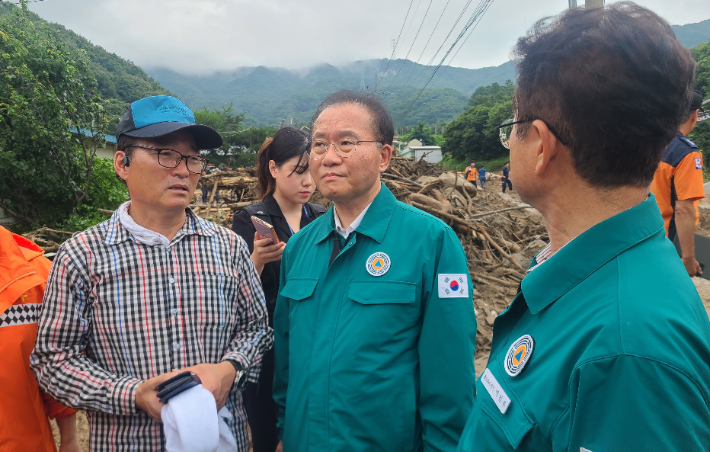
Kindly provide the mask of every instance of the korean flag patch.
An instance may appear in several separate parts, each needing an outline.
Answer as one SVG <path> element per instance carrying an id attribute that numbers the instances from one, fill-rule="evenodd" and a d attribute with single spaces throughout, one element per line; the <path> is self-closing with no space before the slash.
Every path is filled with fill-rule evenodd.
<path id="1" fill-rule="evenodd" d="M 701 158 L 695 158 L 695 165 L 696 169 L 702 169 L 702 163 Z"/>
<path id="2" fill-rule="evenodd" d="M 469 297 L 468 276 L 464 274 L 438 274 L 438 294 L 439 298 L 464 298 Z"/>

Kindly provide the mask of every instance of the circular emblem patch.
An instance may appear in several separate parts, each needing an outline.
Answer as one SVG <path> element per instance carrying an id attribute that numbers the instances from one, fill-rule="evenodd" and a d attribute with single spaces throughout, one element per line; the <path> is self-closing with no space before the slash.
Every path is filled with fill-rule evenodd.
<path id="1" fill-rule="evenodd" d="M 390 266 L 390 259 L 388 255 L 382 252 L 378 252 L 371 255 L 367 260 L 366 264 L 366 268 L 369 274 L 373 276 L 382 276 L 389 270 Z"/>
<path id="2" fill-rule="evenodd" d="M 532 355 L 534 348 L 534 339 L 529 335 L 524 335 L 518 339 L 512 344 L 507 353 L 505 358 L 504 365 L 506 372 L 512 377 L 514 377 L 521 373 Z"/>

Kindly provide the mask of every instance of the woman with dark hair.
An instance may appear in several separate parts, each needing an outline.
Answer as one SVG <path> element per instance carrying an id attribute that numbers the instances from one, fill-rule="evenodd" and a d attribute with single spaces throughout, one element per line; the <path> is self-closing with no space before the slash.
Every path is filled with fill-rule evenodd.
<path id="1" fill-rule="evenodd" d="M 244 239 L 249 247 L 256 270 L 260 273 L 269 317 L 269 325 L 273 328 L 273 314 L 279 287 L 280 258 L 290 237 L 326 211 L 322 206 L 307 202 L 316 187 L 308 169 L 311 143 L 309 134 L 292 127 L 284 127 L 277 131 L 273 138 L 267 138 L 260 148 L 256 167 L 262 200 L 245 208 L 234 215 L 232 229 Z M 248 384 L 243 395 L 250 427 L 254 452 L 274 452 L 279 442 L 276 425 L 278 409 L 272 397 L 272 390 L 274 371 L 274 353 L 272 349 L 263 357 L 261 373 L 257 384 Z M 258 234 L 251 220 L 252 215 L 272 225 L 280 242 L 274 245 L 271 240 Z"/>

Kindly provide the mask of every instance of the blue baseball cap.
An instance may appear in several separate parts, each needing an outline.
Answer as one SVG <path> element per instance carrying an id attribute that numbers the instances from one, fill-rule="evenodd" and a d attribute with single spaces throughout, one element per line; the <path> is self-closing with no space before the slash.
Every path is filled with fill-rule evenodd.
<path id="1" fill-rule="evenodd" d="M 121 135 L 138 138 L 154 138 L 163 136 L 179 130 L 185 129 L 191 132 L 199 149 L 214 149 L 220 147 L 223 143 L 222 137 L 215 130 L 208 126 L 196 124 L 193 113 L 187 105 L 173 96 L 158 95 L 145 98 L 131 103 L 128 109 L 119 122 L 116 131 L 116 140 L 120 139 Z"/>

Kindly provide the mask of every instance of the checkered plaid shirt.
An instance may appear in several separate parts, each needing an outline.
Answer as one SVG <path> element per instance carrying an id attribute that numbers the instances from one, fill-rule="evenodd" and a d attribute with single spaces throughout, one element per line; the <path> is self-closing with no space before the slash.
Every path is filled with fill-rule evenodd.
<path id="1" fill-rule="evenodd" d="M 262 355 L 273 346 L 273 332 L 268 326 L 264 295 L 245 242 L 232 231 L 199 218 L 188 208 L 186 222 L 167 247 L 139 244 L 121 224 L 117 214 L 106 221 L 77 235 L 63 244 L 54 260 L 47 285 L 35 349 L 31 358 L 31 365 L 41 387 L 63 404 L 88 411 L 91 429 L 90 444 L 91 451 L 162 451 L 166 448 L 162 425 L 155 422 L 135 404 L 136 389 L 144 380 L 178 369 L 203 363 L 218 363 L 227 359 L 239 362 L 248 372 L 250 381 L 257 381 Z M 241 451 L 248 451 L 247 422 L 241 394 L 234 385 L 226 404 L 233 417 L 230 426 Z"/>

